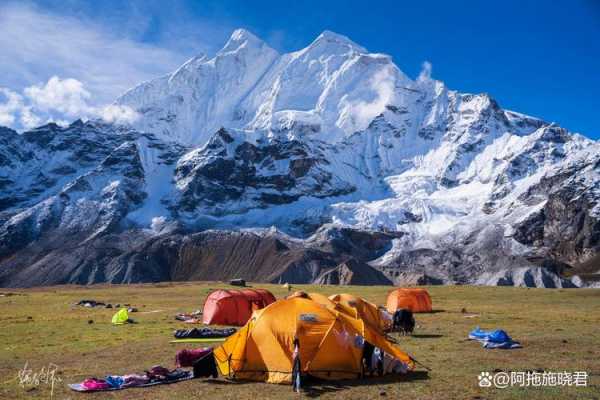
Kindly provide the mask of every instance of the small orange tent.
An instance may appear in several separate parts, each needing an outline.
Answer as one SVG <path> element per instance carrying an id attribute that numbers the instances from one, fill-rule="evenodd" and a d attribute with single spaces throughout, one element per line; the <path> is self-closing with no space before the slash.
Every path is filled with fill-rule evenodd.
<path id="1" fill-rule="evenodd" d="M 242 326 L 248 321 L 255 310 L 261 309 L 276 301 L 275 297 L 269 291 L 262 289 L 246 289 L 242 290 L 216 290 L 209 294 L 204 304 L 203 311 L 203 324 L 229 325 Z"/>
<path id="2" fill-rule="evenodd" d="M 388 294 L 386 307 L 388 311 L 393 314 L 397 309 L 408 309 L 414 313 L 427 312 L 432 312 L 432 303 L 430 295 L 425 289 L 419 288 L 399 288 L 392 291 Z"/>
<path id="3" fill-rule="evenodd" d="M 214 355 L 221 373 L 233 378 L 266 381 L 272 383 L 291 383 L 292 377 L 295 339 L 299 344 L 300 368 L 303 374 L 330 380 L 359 378 L 363 372 L 362 359 L 364 341 L 372 344 L 406 365 L 408 370 L 415 368 L 413 359 L 360 319 L 356 319 L 306 297 L 293 297 L 281 300 L 255 313 L 245 326 L 231 336 L 220 346 L 214 349 Z"/>

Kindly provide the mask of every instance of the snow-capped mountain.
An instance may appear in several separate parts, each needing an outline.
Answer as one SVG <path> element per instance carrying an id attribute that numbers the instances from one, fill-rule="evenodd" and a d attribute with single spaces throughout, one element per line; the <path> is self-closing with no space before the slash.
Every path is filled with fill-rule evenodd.
<path id="1" fill-rule="evenodd" d="M 223 254 L 216 238 L 251 253 L 258 272 L 243 270 L 244 255 L 229 249 L 236 262 L 227 261 L 229 275 L 273 281 L 342 282 L 342 275 L 376 282 L 508 284 L 534 286 L 578 286 L 586 284 L 576 273 L 588 278 L 600 271 L 600 143 L 539 119 L 503 109 L 488 94 L 466 94 L 451 90 L 424 71 L 415 81 L 407 77 L 387 55 L 370 53 L 344 36 L 326 31 L 303 50 L 281 55 L 251 33 L 238 29 L 215 57 L 196 56 L 169 75 L 138 85 L 116 100 L 116 104 L 133 108 L 140 117 L 129 127 L 79 121 L 64 129 L 52 124 L 22 134 L 6 129 L 0 130 L 0 285 L 26 285 L 63 282 L 125 282 L 167 279 L 210 279 L 210 273 L 196 271 L 190 254 L 200 253 L 208 268 Z M 121 242 L 109 252 L 97 250 L 112 237 Z M 251 234 L 225 233 L 209 229 L 254 229 Z M 79 250 L 66 255 L 59 247 L 63 239 Z M 54 271 L 47 280 L 35 274 L 37 270 Z M 137 259 L 153 260 L 147 272 Z M 214 258 L 201 254 L 204 245 L 211 249 Z"/>
<path id="2" fill-rule="evenodd" d="M 140 85 L 126 93 L 117 100 L 118 104 L 132 107 L 142 115 L 136 127 L 142 130 L 155 132 L 166 138 L 192 145 L 202 145 L 221 127 L 253 131 L 269 130 L 275 133 L 312 133 L 315 138 L 334 143 L 344 137 L 367 128 L 372 119 L 384 111 L 386 105 L 411 105 L 417 96 L 411 82 L 392 62 L 391 57 L 380 54 L 371 54 L 345 37 L 331 32 L 325 32 L 306 48 L 296 52 L 281 55 L 246 30 L 236 30 L 223 48 L 212 58 L 201 56 L 191 59 L 173 73 Z"/>

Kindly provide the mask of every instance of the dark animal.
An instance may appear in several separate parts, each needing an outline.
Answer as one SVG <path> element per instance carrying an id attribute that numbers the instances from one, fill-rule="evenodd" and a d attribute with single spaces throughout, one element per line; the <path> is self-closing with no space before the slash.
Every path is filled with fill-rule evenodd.
<path id="1" fill-rule="evenodd" d="M 393 318 L 393 331 L 398 331 L 402 335 L 409 335 L 413 332 L 415 325 L 415 320 L 412 311 L 405 309 L 399 309 L 394 313 Z"/>

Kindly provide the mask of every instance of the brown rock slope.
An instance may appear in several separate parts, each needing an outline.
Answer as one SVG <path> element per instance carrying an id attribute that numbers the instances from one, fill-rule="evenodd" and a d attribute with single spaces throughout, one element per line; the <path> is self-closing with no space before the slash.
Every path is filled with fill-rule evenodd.
<path id="1" fill-rule="evenodd" d="M 203 280 L 228 280 L 232 278 L 241 278 L 251 281 L 279 283 L 313 283 L 379 285 L 392 283 L 380 272 L 365 263 L 376 257 L 389 246 L 392 238 L 381 235 L 364 243 L 364 237 L 351 230 L 335 229 L 310 242 L 294 239 L 277 232 L 222 231 L 212 230 L 191 234 L 169 233 L 154 237 L 143 231 L 129 231 L 118 234 L 103 236 L 80 244 L 56 243 L 56 238 L 45 247 L 38 243 L 0 262 L 0 286 L 9 287 L 20 286 L 24 287 L 71 283 L 81 284 Z"/>

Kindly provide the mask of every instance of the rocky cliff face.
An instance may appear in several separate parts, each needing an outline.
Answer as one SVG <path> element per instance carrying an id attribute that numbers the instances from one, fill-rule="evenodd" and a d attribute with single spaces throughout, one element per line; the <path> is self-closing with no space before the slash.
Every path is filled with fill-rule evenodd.
<path id="1" fill-rule="evenodd" d="M 78 121 L 65 128 L 50 124 L 22 134 L 0 127 L 0 285 L 27 286 L 53 283 L 130 282 L 181 279 L 224 279 L 235 277 L 273 282 L 370 283 L 469 283 L 560 287 L 585 284 L 599 274 L 600 144 L 541 120 L 504 109 L 488 94 L 466 94 L 451 90 L 425 73 L 412 81 L 385 55 L 372 53 L 342 36 L 326 31 L 305 49 L 282 55 L 248 32 L 239 29 L 214 57 L 197 56 L 171 74 L 140 85 L 118 98 L 117 104 L 134 108 L 140 117 L 131 127 Z"/>
<path id="2" fill-rule="evenodd" d="M 324 144 L 309 143 L 294 139 L 290 140 L 259 138 L 251 142 L 238 132 L 228 131 L 222 127 L 209 141 L 205 146 L 189 153 L 178 162 L 175 171 L 175 179 L 178 184 L 179 194 L 172 203 L 171 210 L 176 214 L 188 220 L 192 220 L 198 215 L 209 215 L 217 217 L 233 214 L 245 213 L 253 209 L 265 209 L 271 206 L 291 204 L 307 194 L 317 199 L 336 197 L 354 192 L 357 188 L 341 179 L 330 168 L 331 163 L 327 158 L 329 148 Z"/>

